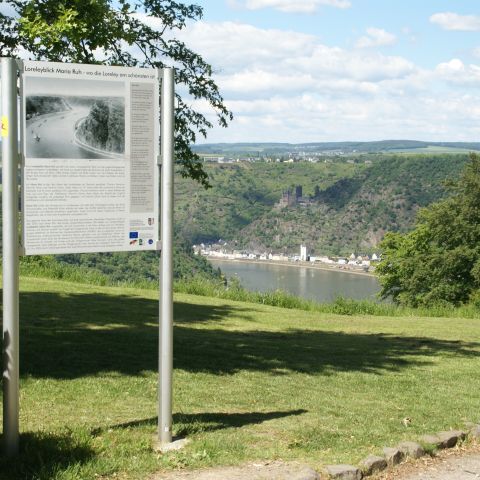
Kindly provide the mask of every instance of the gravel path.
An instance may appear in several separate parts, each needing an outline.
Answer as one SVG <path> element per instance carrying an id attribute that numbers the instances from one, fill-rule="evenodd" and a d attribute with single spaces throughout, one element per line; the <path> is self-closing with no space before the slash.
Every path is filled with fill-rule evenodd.
<path id="1" fill-rule="evenodd" d="M 254 463 L 238 467 L 221 467 L 209 469 L 183 472 L 172 472 L 164 474 L 157 474 L 149 480 L 318 480 L 319 477 L 315 471 L 308 467 L 303 465 L 292 463 L 287 464 L 275 461 L 269 462 Z"/>
<path id="2" fill-rule="evenodd" d="M 463 447 L 442 451 L 435 458 L 425 457 L 417 461 L 401 465 L 394 469 L 376 477 L 375 480 L 480 480 L 480 444 L 475 446 Z"/>
<path id="3" fill-rule="evenodd" d="M 476 454 L 462 458 L 452 459 L 441 464 L 429 467 L 424 471 L 407 476 L 404 480 L 469 480 L 480 479 L 480 455 Z"/>
<path id="4" fill-rule="evenodd" d="M 374 480 L 480 480 L 480 445 L 468 445 L 442 451 L 435 457 L 424 457 L 418 460 L 405 462 L 374 477 L 365 477 Z M 192 471 L 180 471 L 164 473 L 159 473 L 153 476 L 148 480 L 317 480 L 321 477 L 313 470 L 307 466 L 296 463 L 284 463 L 276 461 L 253 463 L 237 467 L 221 467 Z"/>

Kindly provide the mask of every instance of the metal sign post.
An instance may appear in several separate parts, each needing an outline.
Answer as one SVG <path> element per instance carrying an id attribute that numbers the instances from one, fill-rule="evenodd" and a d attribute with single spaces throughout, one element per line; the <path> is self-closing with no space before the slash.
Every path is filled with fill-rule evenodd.
<path id="1" fill-rule="evenodd" d="M 18 70 L 16 60 L 12 58 L 1 58 L 1 87 L 2 155 L 3 159 L 2 174 L 3 189 L 2 194 L 3 234 L 3 380 L 3 427 L 5 454 L 9 456 L 17 455 L 19 448 L 19 286 L 18 231 L 18 187 L 17 182 L 19 154 L 18 149 L 17 83 L 17 76 Z"/>
<path id="2" fill-rule="evenodd" d="M 161 183 L 162 187 L 161 194 L 161 244 L 159 330 L 159 389 L 158 396 L 159 400 L 158 417 L 158 439 L 161 444 L 169 444 L 172 440 L 172 381 L 173 359 L 173 179 L 174 143 L 174 70 L 169 68 L 163 70 L 163 76 L 161 94 L 161 148 L 162 168 Z"/>
<path id="3" fill-rule="evenodd" d="M 158 171 L 154 171 L 154 163 L 158 156 L 158 72 L 153 70 L 80 64 L 66 64 L 28 61 L 23 63 L 21 89 L 23 105 L 21 127 L 24 158 L 22 162 L 23 175 L 27 168 L 32 182 L 40 183 L 55 191 L 63 192 L 64 185 L 69 183 L 71 169 L 83 165 L 93 168 L 99 167 L 95 177 L 108 188 L 113 188 L 119 182 L 105 173 L 113 161 L 125 179 L 123 192 L 133 192 L 120 197 L 118 210 L 98 218 L 97 199 L 92 198 L 84 205 L 90 216 L 82 219 L 85 233 L 92 232 L 92 226 L 100 225 L 102 235 L 96 235 L 94 245 L 86 235 L 69 234 L 76 231 L 54 223 L 48 227 L 34 217 L 43 199 L 25 202 L 25 193 L 30 187 L 29 181 L 22 182 L 23 198 L 22 253 L 27 255 L 51 253 L 80 253 L 94 251 L 129 251 L 158 249 L 158 225 L 155 220 L 158 215 Z M 1 58 L 1 127 L 3 166 L 3 429 L 6 455 L 16 455 L 19 450 L 19 267 L 18 208 L 19 124 L 17 101 L 17 79 L 19 67 L 15 58 Z M 161 192 L 161 237 L 159 353 L 159 440 L 163 445 L 172 441 L 173 294 L 173 172 L 174 150 L 174 69 L 164 69 L 162 85 L 161 140 L 162 179 Z M 78 125 L 78 112 L 68 106 L 64 97 L 77 99 L 85 95 L 85 85 L 94 80 L 101 90 L 92 101 L 103 103 L 107 97 L 116 108 L 116 119 L 135 118 L 153 128 L 142 128 L 142 124 L 124 123 L 119 135 L 108 145 L 89 144 Z M 45 126 L 37 117 L 43 113 L 28 111 L 26 99 L 34 103 L 38 97 L 45 97 L 58 107 Z M 73 198 L 54 204 L 50 203 L 63 220 L 76 227 L 77 219 L 72 217 L 77 200 Z M 57 172 L 64 182 L 54 182 L 40 171 L 45 167 L 55 169 L 60 164 L 64 165 Z M 54 134 L 60 123 L 67 125 L 67 145 Z M 38 238 L 54 239 L 46 246 Z M 34 135 L 25 137 L 26 124 Z M 89 186 L 90 174 L 80 179 Z M 109 74 L 107 80 L 99 81 L 105 72 Z M 129 175 L 130 167 L 137 175 Z M 30 215 L 31 225 L 24 218 Z M 82 128 L 89 130 L 85 120 Z"/>

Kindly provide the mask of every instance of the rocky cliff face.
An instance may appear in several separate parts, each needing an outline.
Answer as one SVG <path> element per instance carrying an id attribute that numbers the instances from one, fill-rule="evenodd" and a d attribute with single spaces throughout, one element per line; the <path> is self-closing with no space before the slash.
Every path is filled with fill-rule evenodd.
<path id="1" fill-rule="evenodd" d="M 91 107 L 87 118 L 80 124 L 77 134 L 78 139 L 92 147 L 109 152 L 118 153 L 123 153 L 125 148 L 125 124 L 124 103 L 122 99 L 113 98 L 105 100 L 96 100 Z"/>

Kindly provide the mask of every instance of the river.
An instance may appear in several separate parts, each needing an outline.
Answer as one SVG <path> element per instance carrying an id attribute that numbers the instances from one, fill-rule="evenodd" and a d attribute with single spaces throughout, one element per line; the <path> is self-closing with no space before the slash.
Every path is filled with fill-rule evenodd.
<path id="1" fill-rule="evenodd" d="M 42 115 L 27 121 L 26 138 L 26 152 L 28 157 L 35 158 L 81 159 L 87 159 L 106 158 L 102 154 L 87 150 L 83 148 L 75 143 L 75 126 L 81 119 L 86 117 L 90 110 L 86 107 L 76 107 L 71 110 L 47 115 Z"/>
<path id="2" fill-rule="evenodd" d="M 332 301 L 339 296 L 355 299 L 366 299 L 375 300 L 380 287 L 377 280 L 374 276 L 311 268 L 307 266 L 287 265 L 277 265 L 269 263 L 234 261 L 229 261 L 214 259 L 209 259 L 214 267 L 219 267 L 227 278 L 237 277 L 243 286 L 249 290 L 262 292 L 279 289 L 297 296 L 322 302 Z"/>

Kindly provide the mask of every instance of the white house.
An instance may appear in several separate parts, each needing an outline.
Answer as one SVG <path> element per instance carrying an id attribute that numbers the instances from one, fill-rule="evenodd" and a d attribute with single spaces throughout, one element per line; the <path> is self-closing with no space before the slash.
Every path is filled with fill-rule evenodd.
<path id="1" fill-rule="evenodd" d="M 322 257 L 317 257 L 317 261 L 318 261 L 322 263 L 329 264 L 333 264 L 335 263 L 334 260 L 333 260 L 328 257 L 324 256 Z"/>

